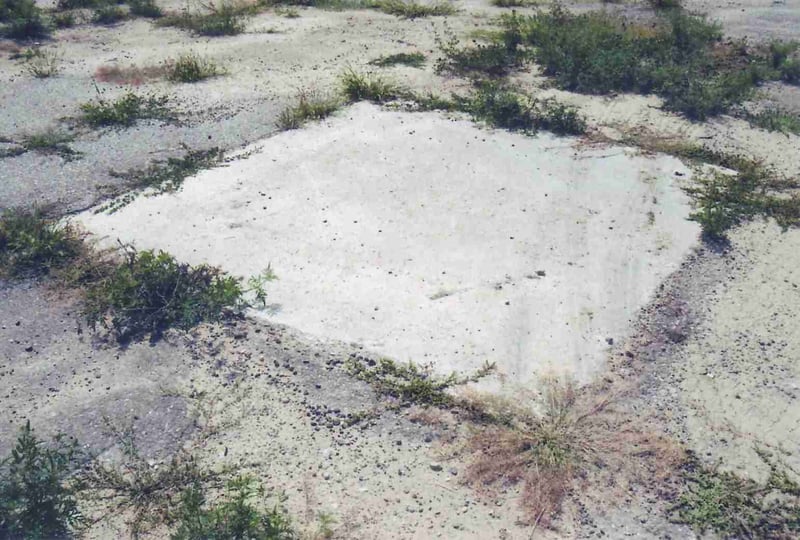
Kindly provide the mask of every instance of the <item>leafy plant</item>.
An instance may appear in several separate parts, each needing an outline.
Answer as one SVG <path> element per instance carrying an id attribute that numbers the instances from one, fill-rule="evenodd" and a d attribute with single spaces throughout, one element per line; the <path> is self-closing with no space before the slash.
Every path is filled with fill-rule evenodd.
<path id="1" fill-rule="evenodd" d="M 83 121 L 94 127 L 117 126 L 130 126 L 140 119 L 158 119 L 165 120 L 171 118 L 166 105 L 169 99 L 165 96 L 160 97 L 152 96 L 141 96 L 132 92 L 128 92 L 114 101 L 109 101 L 99 96 L 96 102 L 82 104 L 80 108 L 83 113 Z"/>
<path id="2" fill-rule="evenodd" d="M 701 535 L 710 530 L 725 538 L 762 538 L 785 539 L 796 538 L 800 530 L 800 485 L 788 477 L 785 471 L 772 464 L 767 484 L 763 485 L 717 468 L 703 466 L 694 458 L 687 463 L 685 475 L 686 487 L 672 511 L 674 521 L 689 524 Z"/>
<path id="3" fill-rule="evenodd" d="M 496 366 L 488 363 L 482 368 L 471 375 L 463 376 L 453 373 L 445 377 L 435 375 L 430 366 L 422 367 L 412 362 L 400 364 L 386 358 L 375 361 L 367 358 L 351 357 L 346 362 L 345 367 L 351 375 L 372 385 L 378 393 L 398 400 L 400 405 L 416 404 L 438 406 L 449 406 L 455 403 L 453 396 L 447 391 L 451 388 L 479 380 L 492 372 Z"/>
<path id="4" fill-rule="evenodd" d="M 102 326 L 110 330 L 118 341 L 123 342 L 149 335 L 152 340 L 157 340 L 167 328 L 188 329 L 204 321 L 214 321 L 222 319 L 226 312 L 243 308 L 243 291 L 238 279 L 227 276 L 218 269 L 207 265 L 192 266 L 178 262 L 166 252 L 137 251 L 130 248 L 125 251 L 125 259 L 111 274 L 108 279 L 90 286 L 86 294 L 85 317 L 91 328 Z"/>
<path id="5" fill-rule="evenodd" d="M 412 67 L 419 68 L 423 66 L 425 62 L 425 55 L 419 52 L 415 52 L 413 53 L 398 53 L 377 58 L 369 62 L 369 64 L 381 67 L 386 67 L 398 65 L 404 65 Z"/>
<path id="6" fill-rule="evenodd" d="M 179 56 L 176 61 L 169 63 L 169 68 L 168 79 L 174 82 L 192 83 L 220 75 L 224 72 L 212 61 L 193 52 Z"/>
<path id="7" fill-rule="evenodd" d="M 74 441 L 70 443 L 60 436 L 55 438 L 52 445 L 47 446 L 35 436 L 28 421 L 21 429 L 10 456 L 0 462 L 0 537 L 12 539 L 67 538 L 83 521 L 76 498 L 79 487 L 70 475 L 77 464 L 77 446 Z"/>
<path id="8" fill-rule="evenodd" d="M 285 512 L 277 506 L 267 511 L 259 511 L 251 502 L 256 496 L 264 494 L 254 486 L 254 480 L 247 476 L 241 476 L 229 482 L 226 493 L 220 501 L 213 505 L 208 504 L 202 489 L 199 485 L 192 486 L 183 493 L 181 506 L 177 514 L 178 527 L 171 536 L 172 540 L 218 540 L 239 539 L 260 540 L 293 540 L 297 537 Z"/>
<path id="9" fill-rule="evenodd" d="M 5 212 L 0 219 L 0 274 L 12 277 L 26 277 L 43 275 L 62 267 L 81 254 L 83 249 L 82 243 L 76 231 L 70 225 L 63 225 L 45 217 L 39 209 L 30 210 L 14 209 Z"/>

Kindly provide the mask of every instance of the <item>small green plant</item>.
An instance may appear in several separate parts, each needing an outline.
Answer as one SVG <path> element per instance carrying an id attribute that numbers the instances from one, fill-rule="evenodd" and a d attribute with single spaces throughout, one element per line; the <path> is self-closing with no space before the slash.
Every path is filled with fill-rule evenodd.
<path id="1" fill-rule="evenodd" d="M 496 127 L 533 133 L 540 130 L 550 131 L 559 135 L 578 135 L 586 132 L 586 124 L 575 108 L 559 103 L 553 99 L 538 100 L 530 98 L 507 89 L 496 83 L 483 83 L 472 97 L 462 103 L 462 109 L 472 114 L 476 119 L 484 121 Z"/>
<path id="2" fill-rule="evenodd" d="M 107 25 L 111 25 L 126 19 L 128 14 L 123 9 L 118 6 L 109 4 L 104 4 L 96 8 L 92 17 L 92 22 L 96 24 Z"/>
<path id="3" fill-rule="evenodd" d="M 132 15 L 147 18 L 156 19 L 163 16 L 163 11 L 155 2 L 155 0 L 129 0 L 128 4 Z"/>
<path id="4" fill-rule="evenodd" d="M 192 13 L 188 11 L 175 15 L 166 16 L 159 19 L 158 24 L 164 26 L 174 26 L 188 30 L 200 35 L 211 36 L 227 36 L 240 34 L 244 31 L 246 20 L 252 15 L 253 11 L 251 7 L 240 5 L 226 1 L 217 6 L 213 4 L 204 5 L 205 13 Z"/>
<path id="5" fill-rule="evenodd" d="M 681 0 L 648 0 L 648 2 L 652 8 L 657 10 L 670 9 L 681 9 Z"/>
<path id="6" fill-rule="evenodd" d="M 206 150 L 188 150 L 183 157 L 175 157 L 162 161 L 155 161 L 146 168 L 138 170 L 132 170 L 122 173 L 111 170 L 111 175 L 125 180 L 127 193 L 100 207 L 95 213 L 105 212 L 113 213 L 130 203 L 143 191 L 147 190 L 149 194 L 154 195 L 173 192 L 179 190 L 184 180 L 189 177 L 204 169 L 212 168 L 222 162 L 225 154 L 217 147 Z"/>
<path id="7" fill-rule="evenodd" d="M 398 65 L 403 65 L 417 68 L 421 68 L 425 62 L 425 55 L 419 52 L 412 53 L 400 53 L 379 57 L 369 62 L 369 64 L 381 67 L 388 67 Z"/>
<path id="8" fill-rule="evenodd" d="M 280 16 L 291 19 L 297 18 L 301 17 L 299 12 L 296 8 L 290 7 L 279 7 L 275 9 L 275 13 Z"/>
<path id="9" fill-rule="evenodd" d="M 27 49 L 23 55 L 25 69 L 31 75 L 36 78 L 47 78 L 55 76 L 59 73 L 60 69 L 61 56 L 57 51 L 41 48 Z"/>
<path id="10" fill-rule="evenodd" d="M 349 357 L 344 366 L 351 375 L 370 384 L 379 394 L 396 399 L 400 407 L 415 404 L 443 407 L 453 405 L 455 400 L 448 390 L 471 382 L 475 382 L 488 375 L 495 369 L 495 364 L 488 364 L 471 375 L 461 376 L 453 372 L 445 377 L 434 375 L 431 366 L 422 367 L 412 362 L 405 364 L 398 364 L 390 359 L 384 358 L 377 361 L 359 357 Z"/>
<path id="11" fill-rule="evenodd" d="M 56 13 L 52 14 L 52 23 L 54 27 L 60 29 L 73 27 L 77 24 L 77 20 L 76 16 L 74 12 L 68 11 L 70 12 Z"/>
<path id="12" fill-rule="evenodd" d="M 263 307 L 266 307 L 266 301 L 267 297 L 266 284 L 279 278 L 273 271 L 271 265 L 268 265 L 266 269 L 260 274 L 252 276 L 248 279 L 248 288 L 245 292 L 253 295 L 255 301 Z"/>
<path id="13" fill-rule="evenodd" d="M 672 511 L 674 521 L 690 525 L 701 535 L 710 530 L 725 538 L 767 538 L 784 539 L 795 538 L 800 532 L 800 485 L 775 465 L 770 465 L 771 472 L 766 484 L 762 485 L 752 480 L 740 478 L 735 474 L 700 464 L 696 459 L 690 459 L 685 468 L 686 487 Z"/>
<path id="14" fill-rule="evenodd" d="M 87 498 L 91 499 L 94 493 L 102 493 L 104 498 L 113 500 L 120 508 L 128 508 L 133 512 L 130 524 L 132 537 L 136 538 L 153 525 L 169 521 L 180 506 L 180 497 L 182 492 L 191 486 L 213 479 L 213 475 L 200 469 L 192 455 L 180 453 L 173 456 L 167 463 L 160 465 L 152 464 L 140 454 L 132 426 L 120 428 L 105 418 L 105 429 L 112 436 L 122 455 L 121 461 L 110 465 L 94 459 L 82 476 L 82 481 L 85 487 Z"/>
<path id="15" fill-rule="evenodd" d="M 124 342 L 150 335 L 151 340 L 157 340 L 167 328 L 188 329 L 204 321 L 216 321 L 222 319 L 227 312 L 237 311 L 243 307 L 243 290 L 238 279 L 227 276 L 218 269 L 207 265 L 192 266 L 180 263 L 167 253 L 148 251 L 139 252 L 130 248 L 124 252 L 125 259 L 105 281 L 91 285 L 86 294 L 85 317 L 92 329 L 101 326 L 109 330 L 118 341 Z"/>
<path id="16" fill-rule="evenodd" d="M 375 8 L 385 13 L 404 18 L 412 19 L 433 16 L 446 16 L 454 14 L 458 11 L 451 3 L 444 1 L 438 1 L 428 4 L 423 4 L 412 1 L 402 0 L 378 0 L 373 3 Z"/>
<path id="17" fill-rule="evenodd" d="M 329 116 L 341 106 L 340 99 L 322 94 L 306 91 L 302 91 L 298 94 L 297 101 L 295 104 L 284 109 L 279 116 L 277 122 L 278 128 L 283 130 L 298 129 L 306 122 L 310 120 L 320 120 Z"/>
<path id="18" fill-rule="evenodd" d="M 436 72 L 441 73 L 450 73 L 460 75 L 468 75 L 498 77 L 506 76 L 510 71 L 522 65 L 523 56 L 517 48 L 519 40 L 511 37 L 511 31 L 487 43 L 478 43 L 473 46 L 461 47 L 457 38 L 453 34 L 447 41 L 439 40 L 439 46 L 444 56 L 438 59 L 436 63 Z"/>
<path id="19" fill-rule="evenodd" d="M 491 0 L 491 4 L 497 7 L 505 8 L 524 7 L 528 7 L 536 5 L 539 3 L 539 0 Z"/>
<path id="20" fill-rule="evenodd" d="M 109 101 L 99 96 L 96 102 L 92 102 L 81 105 L 82 116 L 83 121 L 93 127 L 121 126 L 125 127 L 133 125 L 138 119 L 155 119 L 166 120 L 171 118 L 166 105 L 169 99 L 165 96 L 160 97 L 152 96 L 142 96 L 129 92 L 114 101 Z"/>
<path id="21" fill-rule="evenodd" d="M 348 100 L 353 102 L 365 100 L 377 103 L 383 103 L 404 97 L 408 94 L 394 83 L 386 80 L 376 75 L 358 73 L 352 69 L 348 69 L 342 75 L 340 79 L 343 93 Z"/>
<path id="22" fill-rule="evenodd" d="M 758 191 L 761 186 L 761 178 L 756 169 L 737 174 L 714 171 L 700 175 L 695 186 L 685 189 L 693 199 L 696 209 L 689 218 L 700 223 L 704 234 L 711 239 L 717 239 L 722 238 L 727 230 L 757 214 L 762 207 L 762 201 Z"/>
<path id="23" fill-rule="evenodd" d="M 7 210 L 0 218 L 0 275 L 18 278 L 44 275 L 63 267 L 82 253 L 83 245 L 79 236 L 73 227 L 61 224 L 44 216 L 40 210 L 18 210 Z"/>
<path id="24" fill-rule="evenodd" d="M 749 122 L 754 125 L 770 131 L 777 131 L 788 134 L 792 133 L 800 136 L 800 115 L 785 110 L 777 107 L 770 107 L 762 110 L 754 114 L 747 114 L 746 117 Z"/>
<path id="25" fill-rule="evenodd" d="M 62 437 L 56 437 L 51 445 L 46 445 L 35 436 L 28 421 L 21 429 L 10 456 L 0 462 L 0 538 L 18 539 L 68 538 L 83 522 L 76 498 L 79 487 L 71 474 L 77 465 L 77 446 L 75 442 L 69 443 Z"/>
<path id="26" fill-rule="evenodd" d="M 25 151 L 33 151 L 45 154 L 55 154 L 68 161 L 74 160 L 79 158 L 81 154 L 68 145 L 74 140 L 74 135 L 51 129 L 42 133 L 30 135 L 23 138 L 22 142 L 22 146 Z"/>
<path id="27" fill-rule="evenodd" d="M 199 485 L 192 486 L 183 493 L 181 505 L 177 513 L 177 529 L 171 536 L 171 540 L 216 540 L 239 539 L 262 540 L 295 540 L 297 536 L 286 513 L 278 505 L 267 511 L 262 511 L 255 507 L 251 501 L 258 496 L 263 496 L 263 490 L 256 488 L 254 480 L 247 476 L 241 476 L 229 482 L 224 496 L 213 505 L 207 503 L 206 496 Z"/>
<path id="28" fill-rule="evenodd" d="M 34 0 L 0 0 L 0 37 L 18 40 L 22 40 L 42 38 L 48 36 L 48 28 L 42 18 L 41 10 L 36 4 Z"/>
<path id="29" fill-rule="evenodd" d="M 209 78 L 221 75 L 223 72 L 214 62 L 193 52 L 180 55 L 174 62 L 168 62 L 169 68 L 168 79 L 173 82 L 194 83 Z"/>

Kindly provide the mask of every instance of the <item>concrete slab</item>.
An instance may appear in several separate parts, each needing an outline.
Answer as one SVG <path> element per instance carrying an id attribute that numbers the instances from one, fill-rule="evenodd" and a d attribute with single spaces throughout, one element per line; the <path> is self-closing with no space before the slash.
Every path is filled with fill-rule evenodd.
<path id="1" fill-rule="evenodd" d="M 113 215 L 85 213 L 77 218 L 94 233 L 147 248 L 161 248 L 190 263 L 209 262 L 241 277 L 260 273 L 270 262 L 280 278 L 268 286 L 272 306 L 262 315 L 319 336 L 355 342 L 403 361 L 432 362 L 439 371 L 472 369 L 493 360 L 512 381 L 523 382 L 542 370 L 565 370 L 585 381 L 601 366 L 610 341 L 625 336 L 630 321 L 667 274 L 674 270 L 698 239 L 698 226 L 686 220 L 689 201 L 678 185 L 692 174 L 679 160 L 667 156 L 645 157 L 621 147 L 581 148 L 574 139 L 543 134 L 535 137 L 482 129 L 467 120 L 449 118 L 437 113 L 401 113 L 359 103 L 325 123 L 274 136 L 249 149 L 253 154 L 224 168 L 203 172 L 188 180 L 179 194 L 141 198 Z"/>

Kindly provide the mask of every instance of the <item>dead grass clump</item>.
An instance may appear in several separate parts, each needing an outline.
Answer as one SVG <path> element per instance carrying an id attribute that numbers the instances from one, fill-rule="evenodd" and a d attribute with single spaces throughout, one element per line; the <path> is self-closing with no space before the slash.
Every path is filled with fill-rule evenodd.
<path id="1" fill-rule="evenodd" d="M 95 79 L 101 82 L 108 82 L 120 85 L 138 86 L 152 80 L 160 79 L 166 77 L 171 67 L 163 63 L 162 65 L 138 67 L 134 65 L 126 67 L 122 67 L 115 65 L 98 67 L 94 75 Z"/>
<path id="2" fill-rule="evenodd" d="M 573 382 L 546 378 L 540 399 L 526 410 L 520 402 L 512 403 L 506 400 L 484 403 L 487 419 L 498 418 L 500 423 L 491 423 L 475 431 L 466 442 L 472 459 L 467 468 L 465 482 L 488 494 L 495 494 L 498 489 L 521 484 L 521 504 L 528 520 L 532 525 L 547 527 L 558 517 L 565 499 L 572 489 L 592 476 L 603 478 L 603 485 L 615 485 L 622 490 L 626 483 L 662 481 L 669 477 L 682 460 L 682 451 L 662 439 L 637 430 L 618 425 L 609 413 L 610 399 L 601 399 L 579 392 Z"/>

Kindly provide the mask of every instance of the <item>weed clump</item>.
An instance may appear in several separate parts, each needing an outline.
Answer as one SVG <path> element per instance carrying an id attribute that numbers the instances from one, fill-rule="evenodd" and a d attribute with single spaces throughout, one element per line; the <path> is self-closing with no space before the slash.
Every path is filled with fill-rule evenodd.
<path id="1" fill-rule="evenodd" d="M 148 18 L 155 19 L 162 17 L 163 13 L 162 9 L 156 4 L 154 0 L 129 0 L 128 4 L 132 15 Z"/>
<path id="2" fill-rule="evenodd" d="M 732 473 L 701 465 L 696 459 L 690 459 L 685 468 L 686 487 L 672 510 L 672 516 L 675 521 L 689 525 L 702 535 L 710 530 L 725 538 L 767 538 L 784 539 L 795 538 L 800 530 L 800 485 L 788 477 L 786 472 L 770 463 L 771 471 L 766 484 L 762 485 L 752 480 L 743 479 Z"/>
<path id="3" fill-rule="evenodd" d="M 92 22 L 96 24 L 107 25 L 112 25 L 127 18 L 127 13 L 121 8 L 115 5 L 105 4 L 96 8 L 92 17 Z"/>
<path id="4" fill-rule="evenodd" d="M 341 106 L 340 100 L 335 98 L 305 91 L 301 91 L 298 96 L 297 103 L 284 109 L 279 116 L 277 122 L 278 128 L 282 130 L 298 129 L 307 121 L 320 120 L 329 116 Z"/>
<path id="5" fill-rule="evenodd" d="M 373 7 L 385 13 L 408 19 L 412 19 L 433 16 L 446 16 L 454 14 L 457 10 L 451 3 L 443 1 L 439 1 L 429 4 L 423 4 L 412 1 L 400 0 L 378 0 L 374 2 Z"/>
<path id="6" fill-rule="evenodd" d="M 491 4 L 497 7 L 506 8 L 523 7 L 527 7 L 535 5 L 538 3 L 538 0 L 491 0 Z"/>
<path id="7" fill-rule="evenodd" d="M 412 53 L 400 53 L 379 57 L 369 62 L 370 65 L 374 65 L 380 67 L 388 67 L 398 65 L 403 65 L 418 68 L 422 67 L 425 62 L 425 58 L 424 54 L 417 52 Z"/>
<path id="8" fill-rule="evenodd" d="M 166 105 L 169 99 L 165 96 L 160 97 L 152 96 L 142 96 L 129 92 L 114 101 L 108 101 L 99 96 L 96 103 L 91 102 L 83 104 L 80 108 L 83 113 L 83 121 L 93 127 L 119 126 L 124 127 L 130 126 L 140 119 L 158 119 L 165 120 L 170 118 Z"/>
<path id="9" fill-rule="evenodd" d="M 18 40 L 34 39 L 46 37 L 49 33 L 47 26 L 43 20 L 41 10 L 36 4 L 34 0 L 0 0 L 0 37 Z"/>
<path id="10" fill-rule="evenodd" d="M 221 75 L 224 71 L 217 66 L 214 62 L 195 53 L 189 53 L 181 55 L 175 62 L 169 63 L 169 68 L 168 79 L 174 82 L 191 83 L 198 82 L 205 79 Z"/>
<path id="11" fill-rule="evenodd" d="M 399 364 L 389 359 L 384 358 L 377 361 L 359 357 L 349 357 L 344 366 L 351 375 L 372 385 L 379 394 L 395 399 L 400 406 L 415 404 L 443 407 L 450 406 L 455 403 L 454 397 L 447 390 L 480 380 L 494 370 L 494 364 L 487 364 L 472 375 L 463 376 L 453 373 L 445 377 L 435 375 L 430 366 L 423 367 L 411 362 L 404 364 Z"/>
<path id="12" fill-rule="evenodd" d="M 439 44 L 444 56 L 437 60 L 436 69 L 437 73 L 448 73 L 481 77 L 487 76 L 494 77 L 503 77 L 522 64 L 524 57 L 517 47 L 519 39 L 513 39 L 513 35 L 509 32 L 504 34 L 505 42 L 478 43 L 474 46 L 460 47 L 457 38 L 453 37 L 447 41 Z"/>
<path id="13" fill-rule="evenodd" d="M 79 486 L 70 475 L 77 464 L 77 445 L 66 441 L 61 437 L 56 437 L 52 445 L 46 445 L 34 435 L 29 422 L 21 429 L 10 456 L 0 462 L 0 538 L 67 538 L 84 522 L 76 498 Z"/>
<path id="14" fill-rule="evenodd" d="M 73 135 L 54 130 L 49 130 L 44 132 L 23 137 L 22 144 L 24 151 L 35 151 L 44 154 L 55 154 L 68 161 L 79 158 L 81 154 L 68 145 L 75 139 Z"/>
<path id="15" fill-rule="evenodd" d="M 247 476 L 241 476 L 229 482 L 224 496 L 213 505 L 207 503 L 206 496 L 199 485 L 192 486 L 183 493 L 180 507 L 177 512 L 177 529 L 171 536 L 172 540 L 221 539 L 237 538 L 257 540 L 294 540 L 297 536 L 286 513 L 278 505 L 267 511 L 260 511 L 251 503 L 255 496 L 261 493 L 256 487 L 252 478 Z"/>
<path id="16" fill-rule="evenodd" d="M 219 269 L 206 265 L 192 266 L 180 263 L 167 253 L 128 249 L 125 253 L 125 259 L 105 280 L 91 285 L 86 293 L 85 316 L 91 328 L 104 327 L 110 331 L 119 342 L 126 342 L 149 334 L 152 340 L 157 340 L 167 328 L 188 329 L 204 321 L 217 321 L 224 317 L 226 311 L 237 310 L 243 306 L 243 290 L 238 279 L 224 275 Z"/>
<path id="17" fill-rule="evenodd" d="M 394 83 L 375 75 L 363 74 L 358 73 L 351 69 L 347 69 L 340 78 L 341 82 L 343 94 L 349 101 L 354 102 L 365 100 L 377 103 L 383 103 L 404 97 L 408 94 Z"/>
<path id="18" fill-rule="evenodd" d="M 59 53 L 55 51 L 39 48 L 27 49 L 23 55 L 26 71 L 34 77 L 42 79 L 55 76 L 59 73 L 61 57 Z"/>
<path id="19" fill-rule="evenodd" d="M 244 31 L 246 19 L 252 14 L 252 8 L 238 5 L 228 2 L 224 2 L 217 6 L 211 4 L 205 5 L 206 13 L 193 13 L 186 11 L 176 15 L 169 15 L 159 19 L 158 24 L 162 26 L 173 26 L 188 30 L 200 35 L 209 36 L 228 36 L 240 34 Z"/>
<path id="20" fill-rule="evenodd" d="M 770 107 L 753 114 L 747 114 L 746 118 L 751 124 L 770 131 L 776 131 L 788 134 L 792 133 L 800 136 L 800 115 L 792 113 L 777 107 Z"/>
<path id="21" fill-rule="evenodd" d="M 682 113 L 691 119 L 702 120 L 725 112 L 748 97 L 755 86 L 764 80 L 778 78 L 782 72 L 792 75 L 791 59 L 772 54 L 772 66 L 763 55 L 750 54 L 743 44 L 723 43 L 720 27 L 700 17 L 674 9 L 660 11 L 654 24 L 646 27 L 624 17 L 600 12 L 573 14 L 558 6 L 550 10 L 527 17 L 513 15 L 503 18 L 505 45 L 526 45 L 525 54 L 530 56 L 564 89 L 583 93 L 600 94 L 619 92 L 655 93 L 663 98 L 667 108 Z"/>
<path id="22" fill-rule="evenodd" d="M 83 246 L 78 234 L 72 226 L 59 224 L 55 221 L 44 216 L 39 209 L 33 210 L 8 210 L 0 218 L 0 275 L 17 278 L 41 276 L 49 273 L 53 270 L 62 268 L 83 252 Z"/>
<path id="23" fill-rule="evenodd" d="M 497 127 L 533 133 L 540 130 L 545 130 L 560 135 L 580 135 L 586 131 L 586 124 L 575 108 L 559 103 L 553 99 L 538 100 L 527 97 L 506 89 L 495 83 L 484 83 L 465 103 L 463 108 L 476 118 Z"/>

